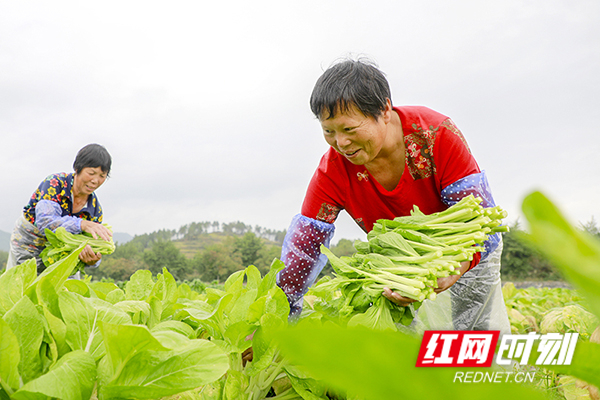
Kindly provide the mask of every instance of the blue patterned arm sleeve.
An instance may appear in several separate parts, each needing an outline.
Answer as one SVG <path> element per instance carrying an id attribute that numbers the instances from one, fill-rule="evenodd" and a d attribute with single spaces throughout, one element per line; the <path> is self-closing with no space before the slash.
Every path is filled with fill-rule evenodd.
<path id="1" fill-rule="evenodd" d="M 449 206 L 454 205 L 463 198 L 471 194 L 475 197 L 480 197 L 482 200 L 481 205 L 486 208 L 496 206 L 495 202 L 491 193 L 491 189 L 484 171 L 467 176 L 449 185 L 442 190 L 441 194 L 443 202 Z M 497 247 L 501 239 L 500 234 L 498 233 L 489 236 L 487 241 L 484 244 L 485 250 L 481 256 L 481 260 L 485 260 Z"/>
<path id="2" fill-rule="evenodd" d="M 298 316 L 302 309 L 303 297 L 315 280 L 327 262 L 327 257 L 321 253 L 320 247 L 323 243 L 328 248 L 335 229 L 334 225 L 306 217 L 298 213 L 293 219 L 284 239 L 281 259 L 286 266 L 277 276 L 277 284 L 287 295 L 291 309 L 290 316 Z"/>
<path id="3" fill-rule="evenodd" d="M 64 227 L 69 232 L 75 234 L 81 233 L 81 219 L 73 216 L 62 216 L 61 206 L 57 202 L 50 200 L 40 200 L 35 207 L 35 214 L 36 216 L 35 225 L 43 232 L 46 228 L 54 231 L 59 227 Z"/>

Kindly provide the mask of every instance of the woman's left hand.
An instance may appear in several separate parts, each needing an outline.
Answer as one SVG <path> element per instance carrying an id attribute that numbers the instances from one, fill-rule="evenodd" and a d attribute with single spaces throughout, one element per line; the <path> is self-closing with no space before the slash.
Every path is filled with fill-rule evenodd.
<path id="1" fill-rule="evenodd" d="M 100 238 L 106 241 L 110 241 L 112 236 L 112 232 L 105 226 L 99 223 L 94 222 L 86 220 L 81 220 L 81 231 L 91 234 L 94 239 Z"/>
<path id="2" fill-rule="evenodd" d="M 434 289 L 435 293 L 439 293 L 444 291 L 451 287 L 464 273 L 468 271 L 470 264 L 469 260 L 461 263 L 460 270 L 460 274 L 452 275 L 442 278 L 438 278 L 437 283 L 438 287 Z M 404 297 L 386 287 L 382 295 L 392 302 L 399 306 L 407 306 L 416 301 L 416 300 L 410 298 Z"/>
<path id="3" fill-rule="evenodd" d="M 444 291 L 451 287 L 455 283 L 456 283 L 461 276 L 468 271 L 470 264 L 469 260 L 462 262 L 459 270 L 460 274 L 452 275 L 442 278 L 438 278 L 437 283 L 438 287 L 434 289 L 435 293 L 439 293 Z"/>
<path id="4" fill-rule="evenodd" d="M 81 252 L 79 255 L 80 260 L 84 262 L 85 264 L 89 265 L 93 265 L 97 263 L 102 257 L 103 256 L 99 253 L 95 253 L 92 249 L 90 245 L 86 245 L 86 246 Z"/>

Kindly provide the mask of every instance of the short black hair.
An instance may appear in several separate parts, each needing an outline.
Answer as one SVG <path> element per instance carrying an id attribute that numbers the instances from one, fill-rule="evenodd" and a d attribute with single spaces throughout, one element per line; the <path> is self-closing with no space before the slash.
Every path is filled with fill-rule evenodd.
<path id="1" fill-rule="evenodd" d="M 112 159 L 109 153 L 102 145 L 96 144 L 88 144 L 79 150 L 74 161 L 73 166 L 74 169 L 77 174 L 81 172 L 85 168 L 95 168 L 100 167 L 102 171 L 109 175 L 111 167 Z"/>
<path id="2" fill-rule="evenodd" d="M 319 119 L 323 117 L 332 118 L 338 113 L 348 111 L 353 105 L 363 114 L 377 119 L 385 109 L 387 99 L 391 100 L 391 94 L 388 82 L 384 75 L 372 61 L 364 58 L 354 60 L 346 59 L 335 63 L 326 70 L 317 81 L 313 90 L 310 100 L 311 111 Z"/>

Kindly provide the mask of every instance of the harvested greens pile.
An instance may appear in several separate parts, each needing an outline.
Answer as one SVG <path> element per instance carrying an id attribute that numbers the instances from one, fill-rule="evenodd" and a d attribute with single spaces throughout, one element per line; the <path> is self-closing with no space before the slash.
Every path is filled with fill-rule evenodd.
<path id="1" fill-rule="evenodd" d="M 425 299 L 435 300 L 438 279 L 459 273 L 460 262 L 473 260 L 474 253 L 484 251 L 483 244 L 491 234 L 508 231 L 508 226 L 501 226 L 501 220 L 508 215 L 499 207 L 485 208 L 480 205 L 481 199 L 470 195 L 442 212 L 426 215 L 415 206 L 410 216 L 400 217 L 391 220 L 379 219 L 367 236 L 368 242 L 357 241 L 354 245 L 357 251 L 353 256 L 339 258 L 322 245 L 322 252 L 327 255 L 335 273 L 333 279 L 326 277 L 320 280 L 311 291 L 319 299 L 328 298 L 338 311 L 341 319 L 349 318 L 348 326 L 360 325 L 377 326 L 383 329 L 395 327 L 394 323 L 410 324 L 414 317 L 414 312 Z M 400 308 L 381 295 L 385 286 L 403 296 L 416 300 L 411 306 Z M 332 293 L 340 290 L 341 296 L 332 299 Z M 316 309 L 323 305 L 316 304 Z"/>
<path id="2" fill-rule="evenodd" d="M 48 229 L 44 230 L 47 241 L 45 249 L 41 252 L 40 256 L 47 267 L 67 257 L 75 250 L 79 248 L 82 244 L 87 242 L 95 253 L 105 254 L 109 254 L 113 253 L 115 249 L 115 245 L 112 239 L 110 241 L 106 241 L 100 238 L 95 239 L 89 233 L 73 234 L 69 232 L 63 227 L 59 227 L 54 232 Z M 85 264 L 80 259 L 73 272 L 84 271 Z M 112 231 L 111 227 L 105 224 L 108 229 Z"/>

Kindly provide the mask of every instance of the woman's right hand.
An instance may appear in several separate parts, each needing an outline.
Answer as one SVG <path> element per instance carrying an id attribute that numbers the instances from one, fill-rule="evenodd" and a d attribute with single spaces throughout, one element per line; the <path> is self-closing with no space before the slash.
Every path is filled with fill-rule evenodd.
<path id="1" fill-rule="evenodd" d="M 94 253 L 90 245 L 88 245 L 80 252 L 79 257 L 81 261 L 88 265 L 93 265 L 97 263 L 102 257 L 103 256 L 99 253 Z"/>
<path id="2" fill-rule="evenodd" d="M 385 287 L 382 295 L 395 304 L 402 307 L 408 306 L 412 303 L 416 301 L 416 300 L 402 296 L 399 294 L 386 287 Z"/>
<path id="3" fill-rule="evenodd" d="M 110 241 L 112 236 L 112 232 L 108 228 L 101 224 L 94 222 L 86 220 L 81 220 L 81 231 L 91 234 L 94 239 L 100 238 L 106 241 Z"/>

